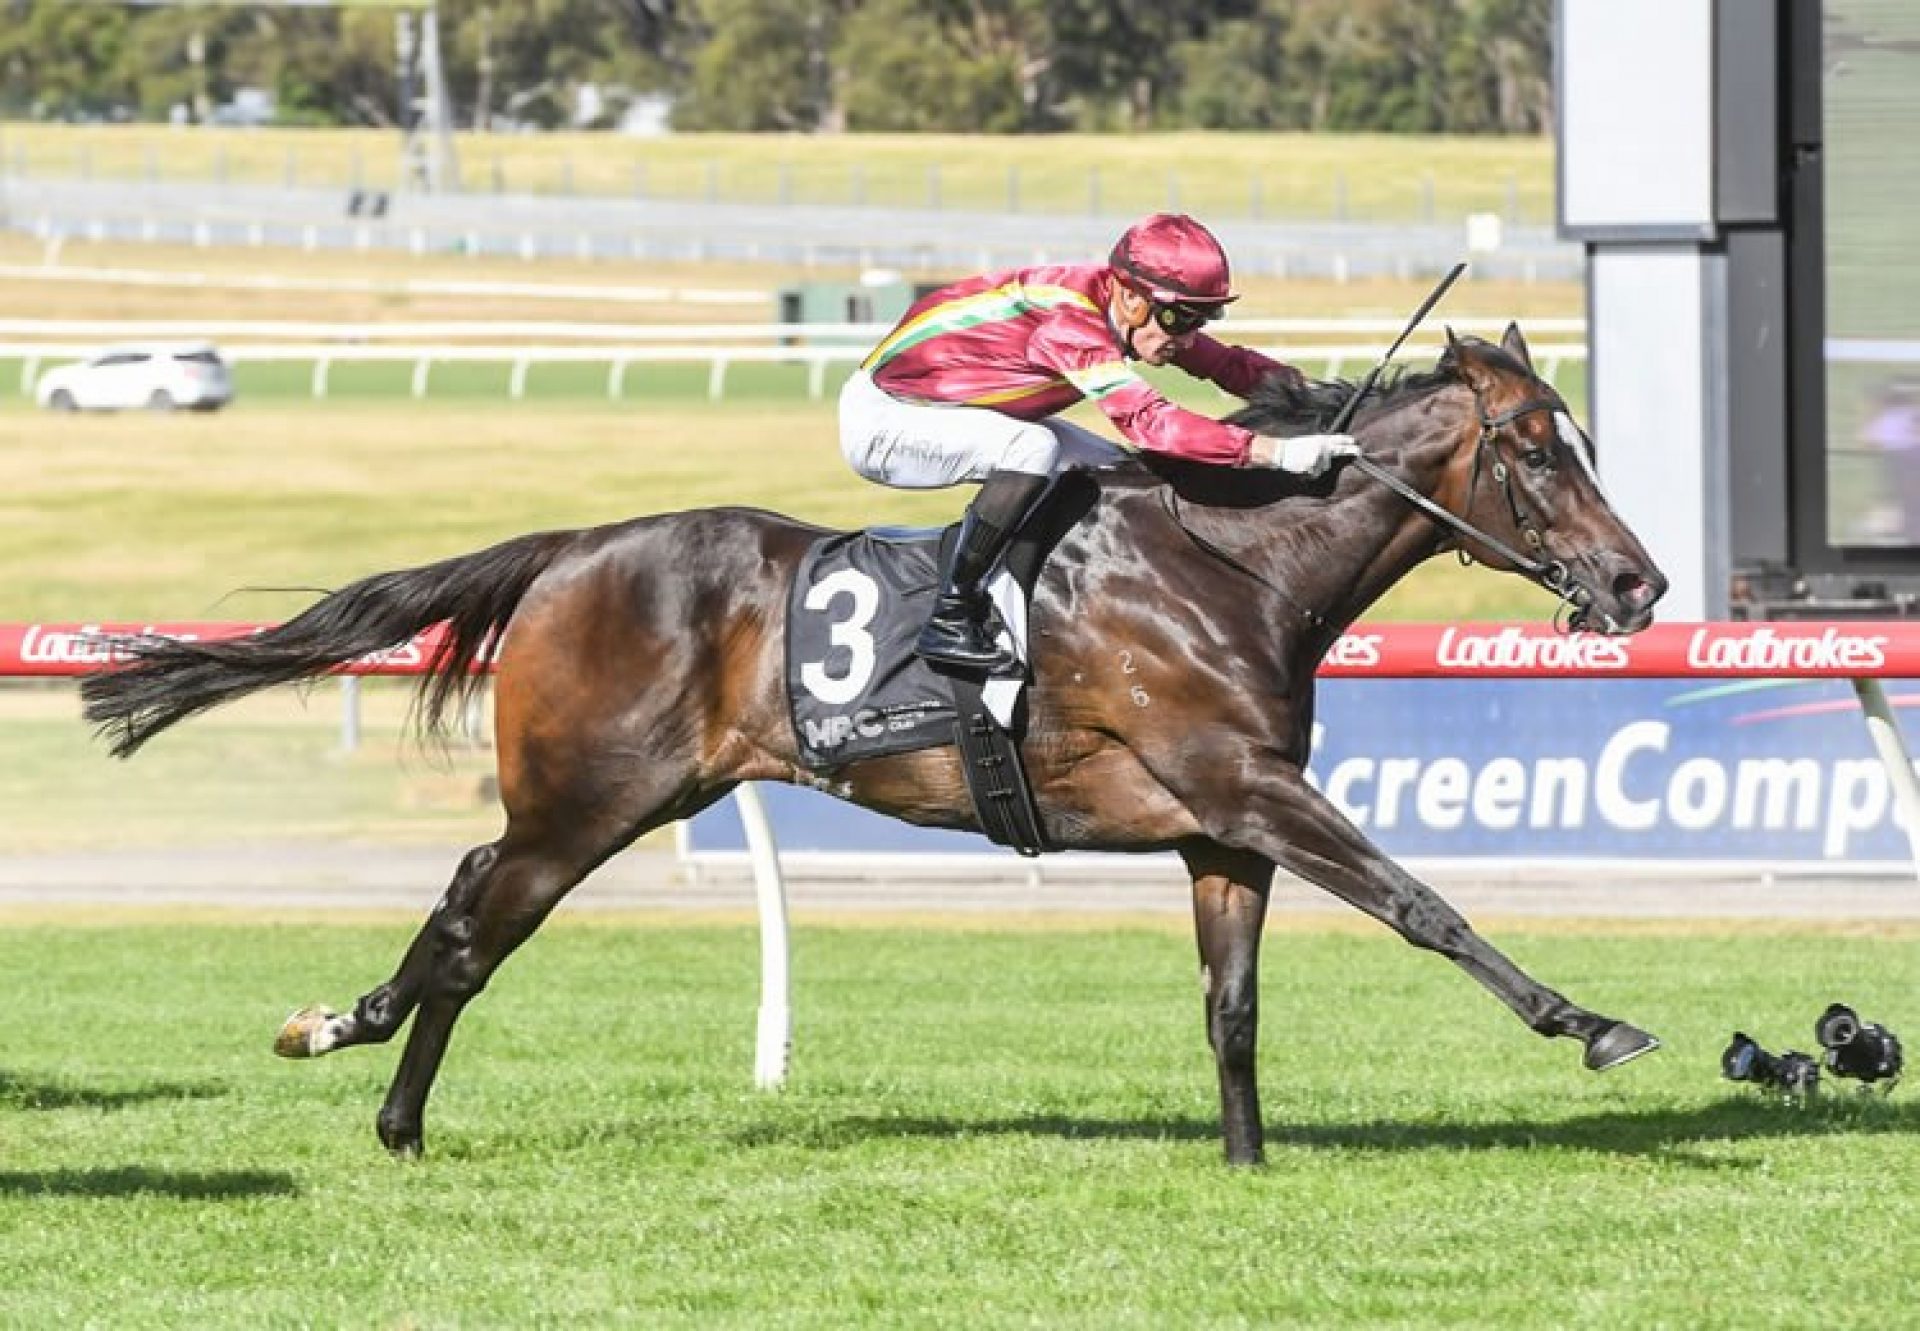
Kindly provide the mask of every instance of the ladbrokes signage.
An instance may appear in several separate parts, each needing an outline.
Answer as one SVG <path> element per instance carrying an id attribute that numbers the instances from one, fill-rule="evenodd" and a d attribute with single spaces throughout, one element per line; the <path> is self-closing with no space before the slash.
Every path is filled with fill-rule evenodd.
<path id="1" fill-rule="evenodd" d="M 1632 637 L 1558 633 L 1551 625 L 1464 625 L 1399 624 L 1358 627 L 1336 641 L 1321 665 L 1321 677 L 1378 677 L 1527 678 L 1547 676 L 1725 677 L 1852 676 L 1864 673 L 1906 674 L 1920 679 L 1920 624 L 1678 624 L 1657 626 Z"/>

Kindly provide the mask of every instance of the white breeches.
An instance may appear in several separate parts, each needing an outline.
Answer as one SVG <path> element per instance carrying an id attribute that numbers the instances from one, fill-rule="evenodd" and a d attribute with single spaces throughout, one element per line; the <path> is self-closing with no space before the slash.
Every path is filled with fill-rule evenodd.
<path id="1" fill-rule="evenodd" d="M 1023 421 L 988 408 L 903 402 L 880 390 L 864 369 L 851 375 L 840 396 L 841 451 L 856 472 L 868 479 L 897 488 L 940 488 L 983 479 L 993 470 L 1011 470 L 1048 477 L 1071 465 L 1098 466 L 1114 464 L 1126 455 L 1123 449 L 1089 430 L 1055 418 L 1035 422 Z"/>

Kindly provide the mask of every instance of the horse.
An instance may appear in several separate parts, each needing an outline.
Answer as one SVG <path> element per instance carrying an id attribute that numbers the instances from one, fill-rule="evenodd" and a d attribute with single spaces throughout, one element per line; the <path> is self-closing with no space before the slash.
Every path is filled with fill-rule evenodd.
<path id="1" fill-rule="evenodd" d="M 1432 369 L 1392 372 L 1352 418 L 1361 456 L 1319 479 L 1142 457 L 1090 474 L 1098 490 L 1044 563 L 1031 599 L 1033 656 L 1023 756 L 1045 833 L 1056 848 L 1179 853 L 1191 880 L 1207 1035 L 1216 1063 L 1227 1162 L 1259 1164 L 1264 1144 L 1255 1066 L 1260 937 L 1276 865 L 1318 886 L 1470 974 L 1539 1035 L 1581 1040 L 1586 1068 L 1609 1069 L 1659 1046 L 1648 1032 L 1574 1004 L 1503 956 L 1436 892 L 1385 856 L 1306 778 L 1317 664 L 1345 627 L 1415 565 L 1445 550 L 1535 579 L 1574 606 L 1573 626 L 1618 635 L 1645 628 L 1667 581 L 1607 503 L 1563 398 L 1536 374 L 1518 326 L 1496 343 L 1452 335 Z M 278 1035 L 276 1052 L 305 1058 L 388 1040 L 413 1021 L 375 1125 L 380 1142 L 400 1157 L 424 1150 L 424 1108 L 458 1018 L 503 962 L 587 874 L 649 830 L 695 814 L 745 780 L 806 784 L 914 824 L 979 830 L 954 747 L 875 757 L 819 773 L 802 768 L 785 702 L 783 605 L 802 554 L 829 531 L 762 510 L 724 506 L 521 536 L 472 554 L 358 580 L 260 635 L 234 641 L 131 641 L 123 661 L 82 681 L 84 714 L 120 758 L 186 716 L 261 688 L 317 676 L 446 624 L 415 701 L 423 734 L 441 733 L 492 653 L 501 836 L 469 850 L 392 974 L 341 1014 L 318 1004 L 295 1012 Z M 1357 392 L 1348 381 L 1291 384 L 1274 378 L 1228 419 L 1269 435 L 1325 428 Z"/>

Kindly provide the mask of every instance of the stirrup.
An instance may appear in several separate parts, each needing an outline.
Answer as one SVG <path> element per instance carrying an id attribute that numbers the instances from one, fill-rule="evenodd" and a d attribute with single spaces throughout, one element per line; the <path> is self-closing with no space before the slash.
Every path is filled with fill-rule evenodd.
<path id="1" fill-rule="evenodd" d="M 971 600 L 957 595 L 943 594 L 916 640 L 914 652 L 925 660 L 971 670 L 991 671 L 1015 664 L 1013 657 L 994 640 Z"/>

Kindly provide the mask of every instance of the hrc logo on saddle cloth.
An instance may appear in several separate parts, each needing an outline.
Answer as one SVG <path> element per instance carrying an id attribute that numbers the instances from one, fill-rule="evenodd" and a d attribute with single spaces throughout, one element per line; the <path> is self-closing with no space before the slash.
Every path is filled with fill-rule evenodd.
<path id="1" fill-rule="evenodd" d="M 913 645 L 938 593 L 943 543 L 954 531 L 880 528 L 825 537 L 810 548 L 796 571 L 787 606 L 786 686 L 801 760 L 811 771 L 831 768 L 857 760 L 955 743 L 956 708 L 951 682 L 913 654 Z M 1015 541 L 994 591 L 996 602 L 1021 612 L 1048 549 L 1091 506 L 1097 488 L 1083 476 L 1072 472 L 1055 484 Z M 1006 713 L 1001 715 L 992 691 L 1002 686 L 998 680 L 988 685 L 988 705 L 1005 724 L 1013 715 L 1017 684 L 1006 684 Z"/>

